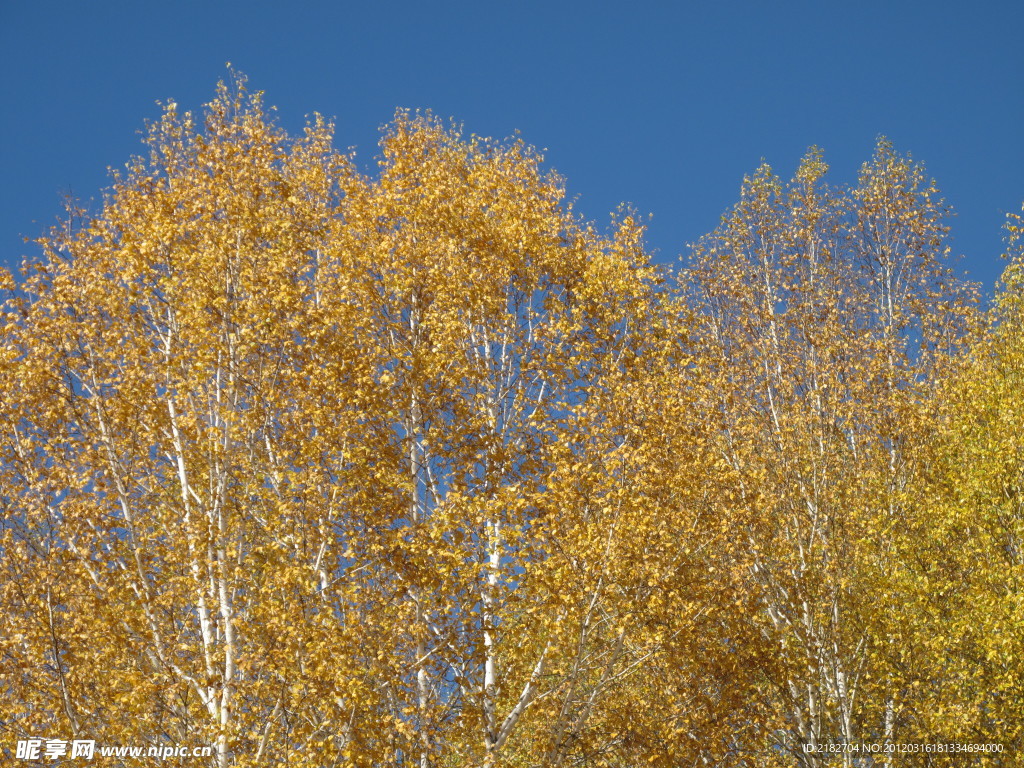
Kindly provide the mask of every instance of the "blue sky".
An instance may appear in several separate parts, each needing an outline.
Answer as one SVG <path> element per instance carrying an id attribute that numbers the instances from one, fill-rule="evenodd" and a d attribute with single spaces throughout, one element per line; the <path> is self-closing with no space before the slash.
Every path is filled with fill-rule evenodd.
<path id="1" fill-rule="evenodd" d="M 0 154 L 5 182 L 0 187 L 0 262 L 10 267 L 35 250 L 20 238 L 37 235 L 59 215 L 65 191 L 82 200 L 98 199 L 110 166 L 119 167 L 141 150 L 139 130 L 160 113 L 155 101 L 172 99 L 192 110 L 210 99 L 228 61 L 248 75 L 252 88 L 265 91 L 285 127 L 296 131 L 313 111 L 337 119 L 337 145 L 354 146 L 363 164 L 372 162 L 379 130 L 398 107 L 425 108 L 460 121 L 467 132 L 503 138 L 518 130 L 526 141 L 544 149 L 548 164 L 563 174 L 582 214 L 603 224 L 621 201 L 653 215 L 647 243 L 661 262 L 672 262 L 736 201 L 740 180 L 764 158 L 787 177 L 810 144 L 824 148 L 832 182 L 850 182 L 882 133 L 926 165 L 956 211 L 953 248 L 965 257 L 960 265 L 990 291 L 1002 267 L 1000 223 L 1024 201 L 1024 41 L 1024 2 L 731 2 L 550 2 L 216 2 L 61 2 L 5 0 L 0 5 Z"/>

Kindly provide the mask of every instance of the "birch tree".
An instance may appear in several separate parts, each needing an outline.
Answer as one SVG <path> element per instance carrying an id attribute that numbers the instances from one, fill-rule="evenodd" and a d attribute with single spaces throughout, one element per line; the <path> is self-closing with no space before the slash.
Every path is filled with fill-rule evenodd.
<path id="1" fill-rule="evenodd" d="M 530 742 L 525 723 L 551 667 L 566 588 L 530 577 L 552 550 L 543 525 L 556 454 L 573 414 L 618 356 L 644 333 L 630 318 L 646 316 L 655 285 L 634 219 L 625 215 L 605 237 L 565 205 L 563 185 L 523 143 L 468 139 L 433 118 L 400 113 L 382 140 L 379 176 L 362 175 L 331 147 L 331 125 L 316 117 L 299 140 L 287 137 L 268 117 L 259 98 L 238 82 L 221 90 L 198 122 L 171 104 L 149 133 L 149 155 L 131 162 L 93 219 L 75 212 L 48 239 L 5 309 L 3 347 L 4 614 L 13 629 L 4 645 L 5 720 L 17 734 L 74 733 L 112 744 L 195 742 L 214 746 L 216 765 L 433 765 L 457 759 L 497 766 L 513 741 Z"/>
<path id="2" fill-rule="evenodd" d="M 945 266 L 943 206 L 919 167 L 900 157 L 882 140 L 872 161 L 864 166 L 858 186 L 847 193 L 828 189 L 821 180 L 828 168 L 816 149 L 804 158 L 791 184 L 783 184 L 766 165 L 744 182 L 742 200 L 714 234 L 699 244 L 690 289 L 703 310 L 705 358 L 718 377 L 722 459 L 735 474 L 735 500 L 751 510 L 751 521 L 743 533 L 750 555 L 750 583 L 757 596 L 764 640 L 775 646 L 778 666 L 769 671 L 770 690 L 777 699 L 779 718 L 763 723 L 765 736 L 783 746 L 797 764 L 816 765 L 833 758 L 802 751 L 824 742 L 891 741 L 896 737 L 900 702 L 913 695 L 913 669 L 886 661 L 891 638 L 898 636 L 904 649 L 915 630 L 900 607 L 907 597 L 890 578 L 908 511 L 901 504 L 915 447 L 924 438 L 912 416 L 912 404 L 930 396 L 930 375 L 941 352 L 953 350 L 967 328 L 972 294 Z M 851 766 L 856 755 L 841 757 Z"/>
<path id="3" fill-rule="evenodd" d="M 1004 272 L 983 334 L 972 342 L 970 353 L 953 360 L 938 383 L 939 395 L 925 415 L 932 436 L 911 492 L 920 496 L 909 534 L 916 542 L 914 557 L 901 565 L 906 579 L 915 587 L 918 621 L 923 630 L 918 645 L 901 651 L 919 669 L 919 706 L 906 709 L 905 717 L 927 732 L 938 734 L 953 731 L 980 743 L 1000 743 L 1007 752 L 1020 749 L 1023 736 L 1019 716 L 1022 698 L 1020 658 L 1022 619 L 1020 610 L 1022 510 L 1019 492 L 1022 472 L 1020 379 L 1022 374 L 1021 304 L 1021 215 L 1012 213 L 1007 219 L 1008 264 Z"/>
<path id="4" fill-rule="evenodd" d="M 653 280 L 633 217 L 623 216 L 609 239 L 599 235 L 562 204 L 563 188 L 559 177 L 541 172 L 539 155 L 519 142 L 502 144 L 469 138 L 429 117 L 400 114 L 382 143 L 381 176 L 346 201 L 343 252 L 359 253 L 366 265 L 362 303 L 388 366 L 381 379 L 393 405 L 393 456 L 403 457 L 393 468 L 396 493 L 406 496 L 408 513 L 397 526 L 393 567 L 402 620 L 397 652 L 405 662 L 405 673 L 391 683 L 395 718 L 408 720 L 409 738 L 400 751 L 423 765 L 450 759 L 496 766 L 515 743 L 534 742 L 537 722 L 529 713 L 557 669 L 558 638 L 570 620 L 564 612 L 565 586 L 543 582 L 538 570 L 553 555 L 543 519 L 552 512 L 552 478 L 574 414 L 643 331 L 630 318 L 643 316 L 652 302 Z M 579 510 L 566 506 L 558 514 L 579 515 Z M 561 541 L 571 551 L 577 542 Z"/>
<path id="5" fill-rule="evenodd" d="M 352 459 L 373 449 L 383 428 L 366 403 L 371 382 L 356 340 L 315 328 L 328 275 L 322 260 L 349 164 L 329 148 L 330 126 L 316 119 L 301 140 L 291 141 L 266 119 L 260 100 L 223 86 L 200 127 L 171 104 L 149 134 L 150 153 L 118 177 L 100 215 L 90 220 L 71 215 L 66 227 L 43 241 L 44 258 L 32 266 L 6 316 L 4 389 L 5 615 L 22 626 L 5 665 L 6 718 L 17 733 L 71 733 L 113 745 L 212 744 L 217 766 L 261 764 L 270 758 L 319 766 L 372 737 L 352 735 L 374 666 L 364 663 L 381 624 L 368 616 L 374 603 L 347 574 L 349 540 L 373 525 L 349 501 L 373 490 L 372 463 Z M 340 400 L 320 398 L 325 364 L 343 370 L 349 384 Z"/>

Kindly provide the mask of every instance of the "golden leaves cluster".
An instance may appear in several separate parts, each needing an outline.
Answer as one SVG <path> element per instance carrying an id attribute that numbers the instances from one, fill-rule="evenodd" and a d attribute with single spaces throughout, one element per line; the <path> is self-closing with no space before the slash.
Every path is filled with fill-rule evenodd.
<path id="1" fill-rule="evenodd" d="M 574 214 L 561 181 L 524 142 L 483 140 L 427 115 L 399 112 L 382 136 L 378 169 L 370 175 L 332 147 L 332 125 L 316 116 L 298 139 L 285 135 L 239 77 L 196 117 L 169 105 L 94 217 L 72 209 L 18 282 L 4 272 L 0 351 L 0 610 L 0 717 L 8 735 L 89 738 L 108 744 L 211 744 L 211 765 L 659 765 L 808 765 L 801 742 L 936 739 L 951 721 L 966 735 L 1018 743 L 1020 614 L 1019 256 L 987 331 L 947 262 L 945 207 L 923 169 L 882 141 L 852 190 L 827 187 L 823 154 L 812 149 L 788 184 L 763 167 L 744 182 L 741 199 L 673 281 L 650 266 L 635 213 L 621 210 L 607 235 Z"/>

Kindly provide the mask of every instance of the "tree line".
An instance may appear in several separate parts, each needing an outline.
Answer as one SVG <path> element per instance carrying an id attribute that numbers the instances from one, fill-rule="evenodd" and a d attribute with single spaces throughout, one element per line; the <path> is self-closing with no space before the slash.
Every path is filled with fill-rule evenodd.
<path id="1" fill-rule="evenodd" d="M 829 186 L 822 152 L 812 148 L 788 182 L 763 165 L 743 181 L 739 201 L 675 271 L 652 266 L 637 214 L 623 208 L 603 232 L 566 203 L 563 183 L 524 142 L 480 140 L 428 115 L 399 112 L 383 134 L 376 174 L 332 147 L 332 124 L 316 117 L 297 138 L 286 135 L 242 81 L 223 86 L 199 117 L 168 106 L 95 215 L 71 208 L 18 278 L 0 274 L 0 620 L 0 750 L 31 736 L 95 739 L 105 744 L 212 744 L 215 766 L 780 766 L 1011 765 L 1024 740 L 1024 674 L 1022 216 L 1007 219 L 1008 266 L 990 311 L 950 264 L 947 207 L 923 168 L 882 139 L 852 187 Z M 902 744 L 1001 744 L 1003 753 L 893 752 Z M 842 743 L 883 745 L 880 752 L 828 752 Z"/>

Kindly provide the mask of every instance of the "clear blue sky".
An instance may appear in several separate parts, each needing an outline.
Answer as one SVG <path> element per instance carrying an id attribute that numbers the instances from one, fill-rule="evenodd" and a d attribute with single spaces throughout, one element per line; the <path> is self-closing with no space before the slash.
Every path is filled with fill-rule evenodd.
<path id="1" fill-rule="evenodd" d="M 427 108 L 463 123 L 467 132 L 504 138 L 518 129 L 527 142 L 546 149 L 547 162 L 565 176 L 583 214 L 602 223 L 623 200 L 654 216 L 647 241 L 661 261 L 673 261 L 736 201 L 740 180 L 764 158 L 787 177 L 809 144 L 824 147 L 833 182 L 850 182 L 880 133 L 924 163 L 956 210 L 954 248 L 966 257 L 961 264 L 990 291 L 1001 268 L 1001 222 L 1024 201 L 1024 3 L 877 0 L 798 2 L 361 2 L 63 2 L 4 0 L 0 4 L 0 149 L 4 182 L 0 187 L 0 262 L 13 266 L 34 249 L 20 238 L 37 235 L 60 214 L 63 191 L 88 201 L 109 183 L 105 168 L 121 166 L 141 148 L 138 131 L 159 113 L 155 100 L 172 98 L 190 110 L 209 100 L 229 60 L 277 107 L 284 127 L 297 130 L 312 111 L 336 118 L 338 146 L 354 146 L 364 164 L 376 153 L 377 132 L 398 107 Z"/>

